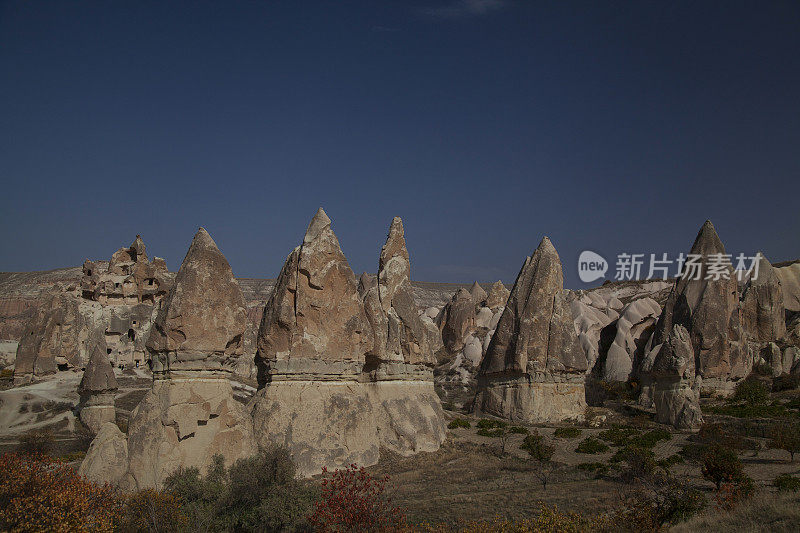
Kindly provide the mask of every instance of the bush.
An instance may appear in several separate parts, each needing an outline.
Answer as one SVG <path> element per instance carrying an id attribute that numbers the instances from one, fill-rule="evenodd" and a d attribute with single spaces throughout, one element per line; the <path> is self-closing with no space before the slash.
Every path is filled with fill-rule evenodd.
<path id="1" fill-rule="evenodd" d="M 714 483 L 719 491 L 723 483 L 735 483 L 744 479 L 743 466 L 740 460 L 734 451 L 728 448 L 718 444 L 712 444 L 707 447 L 703 455 L 703 461 L 702 474 L 704 478 Z"/>
<path id="2" fill-rule="evenodd" d="M 187 525 L 187 518 L 180 508 L 179 502 L 175 496 L 167 492 L 162 492 L 152 489 L 144 489 L 128 496 L 125 503 L 125 509 L 122 523 L 118 531 L 133 533 L 148 531 L 166 531 L 170 532 L 179 530 Z"/>
<path id="3" fill-rule="evenodd" d="M 774 378 L 772 384 L 772 392 L 779 392 L 797 389 L 800 385 L 800 375 L 783 374 L 783 375 Z"/>
<path id="4" fill-rule="evenodd" d="M 597 439 L 592 437 L 588 437 L 579 443 L 579 444 L 575 450 L 578 453 L 593 454 L 605 452 L 609 449 L 609 446 Z"/>
<path id="5" fill-rule="evenodd" d="M 702 493 L 688 485 L 669 478 L 655 480 L 653 483 L 637 485 L 637 489 L 629 493 L 622 506 L 608 515 L 601 530 L 606 531 L 658 531 L 664 529 L 668 525 L 673 525 L 683 521 L 702 511 L 707 505 L 706 499 Z"/>
<path id="6" fill-rule="evenodd" d="M 507 426 L 507 422 L 496 420 L 482 419 L 477 422 L 476 427 L 480 429 L 485 429 L 502 428 Z"/>
<path id="7" fill-rule="evenodd" d="M 556 438 L 575 438 L 579 437 L 582 433 L 580 429 L 572 427 L 564 427 L 556 429 L 553 436 Z"/>
<path id="8" fill-rule="evenodd" d="M 524 440 L 521 449 L 527 451 L 534 462 L 535 460 L 535 474 L 539 479 L 545 490 L 551 475 L 554 468 L 552 460 L 555 451 L 555 447 L 546 443 L 541 435 L 528 435 Z"/>
<path id="9" fill-rule="evenodd" d="M 674 454 L 666 458 L 659 460 L 657 464 L 665 470 L 669 470 L 672 466 L 686 462 L 683 456 L 678 454 Z"/>
<path id="10" fill-rule="evenodd" d="M 29 455 L 44 455 L 48 454 L 52 451 L 54 444 L 54 436 L 47 430 L 37 430 L 26 433 L 20 437 L 20 443 L 18 448 L 21 453 Z"/>
<path id="11" fill-rule="evenodd" d="M 122 503 L 110 486 L 99 486 L 78 475 L 75 470 L 61 462 L 45 456 L 32 456 L 7 453 L 0 456 L 0 500 L 0 523 L 5 531 L 69 531 L 112 532 L 121 519 Z"/>
<path id="12" fill-rule="evenodd" d="M 363 468 L 358 468 L 353 464 L 346 469 L 329 472 L 323 468 L 322 494 L 308 520 L 316 532 L 348 532 L 397 530 L 406 527 L 406 520 L 403 511 L 392 504 L 391 499 L 385 493 L 388 477 L 376 478 L 367 473 Z"/>
<path id="13" fill-rule="evenodd" d="M 630 445 L 643 448 L 653 448 L 659 441 L 667 441 L 672 439 L 672 435 L 667 429 L 658 428 L 637 436 L 633 436 L 629 441 Z"/>
<path id="14" fill-rule="evenodd" d="M 800 492 L 800 479 L 793 476 L 790 474 L 787 473 L 779 475 L 773 482 L 773 484 L 780 492 Z"/>
<path id="15" fill-rule="evenodd" d="M 530 433 L 528 429 L 524 427 L 520 426 L 512 426 L 509 428 L 509 432 L 515 434 L 524 434 L 526 435 Z"/>
<path id="16" fill-rule="evenodd" d="M 794 423 L 788 423 L 784 424 L 779 424 L 774 428 L 771 443 L 771 447 L 789 452 L 791 462 L 794 462 L 794 454 L 800 451 L 800 424 Z"/>
<path id="17" fill-rule="evenodd" d="M 760 380 L 756 379 L 745 379 L 737 384 L 733 395 L 731 399 L 734 402 L 743 402 L 748 405 L 753 406 L 765 404 L 769 398 L 769 390 L 765 384 Z"/>
<path id="18" fill-rule="evenodd" d="M 603 440 L 610 443 L 615 446 L 624 446 L 629 443 L 630 438 L 640 435 L 639 431 L 633 428 L 618 426 L 613 427 L 599 433 L 598 437 Z"/>
<path id="19" fill-rule="evenodd" d="M 215 456 L 206 476 L 202 477 L 196 468 L 182 469 L 170 476 L 165 482 L 165 490 L 179 499 L 182 507 L 193 527 L 214 530 L 255 530 L 278 531 L 303 525 L 306 516 L 311 509 L 316 495 L 315 489 L 309 483 L 295 479 L 296 469 L 286 448 L 276 447 L 260 450 L 255 456 L 237 461 L 226 472 L 222 456 Z"/>
<path id="20" fill-rule="evenodd" d="M 619 459 L 626 464 L 626 468 L 622 469 L 621 477 L 623 481 L 630 482 L 650 478 L 654 473 L 657 466 L 654 453 L 649 449 L 637 446 L 630 445 L 618 451 Z"/>
<path id="21" fill-rule="evenodd" d="M 593 473 L 595 474 L 595 478 L 599 478 L 604 476 L 608 474 L 609 470 L 609 466 L 606 464 L 598 462 L 588 462 L 586 463 L 581 463 L 576 466 L 576 468 L 582 471 Z"/>
<path id="22" fill-rule="evenodd" d="M 448 429 L 466 428 L 470 428 L 472 426 L 468 420 L 460 418 L 454 418 L 448 425 Z"/>

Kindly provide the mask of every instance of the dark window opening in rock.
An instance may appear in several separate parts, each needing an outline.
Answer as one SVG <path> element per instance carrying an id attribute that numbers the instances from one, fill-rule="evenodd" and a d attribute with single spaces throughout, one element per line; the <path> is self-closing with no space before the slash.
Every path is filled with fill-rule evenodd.
<path id="1" fill-rule="evenodd" d="M 195 433 L 193 432 L 181 437 L 179 437 L 179 441 L 182 441 L 186 439 L 191 438 L 195 436 Z"/>
<path id="2" fill-rule="evenodd" d="M 361 372 L 368 373 L 372 372 L 378 369 L 379 364 L 379 360 L 377 356 L 371 355 L 367 355 L 366 358 L 365 363 Z"/>
<path id="3" fill-rule="evenodd" d="M 119 283 L 115 283 L 115 288 L 118 289 L 120 288 L 120 284 Z"/>
<path id="4" fill-rule="evenodd" d="M 140 361 L 138 360 L 136 360 L 135 363 L 135 368 L 139 368 Z"/>
<path id="5" fill-rule="evenodd" d="M 207 425 L 208 421 L 206 420 L 198 420 L 197 423 L 198 426 L 203 426 Z"/>
<path id="6" fill-rule="evenodd" d="M 111 348 L 107 348 L 107 354 L 111 355 L 110 354 L 112 353 L 112 349 Z"/>
<path id="7" fill-rule="evenodd" d="M 134 321 L 133 319 L 132 323 L 135 327 L 137 325 L 137 321 L 135 319 Z"/>
<path id="8" fill-rule="evenodd" d="M 133 329 L 129 329 L 127 334 L 130 341 L 131 339 L 131 341 L 135 340 L 135 334 Z"/>
<path id="9" fill-rule="evenodd" d="M 92 276 L 92 272 L 91 270 L 87 270 L 87 276 L 91 277 Z"/>
<path id="10" fill-rule="evenodd" d="M 64 371 L 68 370 L 68 364 L 66 363 L 60 363 L 62 364 L 58 364 L 57 367 L 59 371 Z"/>
<path id="11" fill-rule="evenodd" d="M 220 415 L 216 414 L 213 413 L 209 415 L 209 419 L 214 419 L 218 417 Z"/>

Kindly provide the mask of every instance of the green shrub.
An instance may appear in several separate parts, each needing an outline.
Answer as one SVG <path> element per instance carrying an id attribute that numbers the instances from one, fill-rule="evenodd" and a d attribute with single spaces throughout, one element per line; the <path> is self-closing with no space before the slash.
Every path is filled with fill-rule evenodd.
<path id="1" fill-rule="evenodd" d="M 659 441 L 667 441 L 672 439 L 672 435 L 667 429 L 657 428 L 659 429 L 654 429 L 643 434 L 631 437 L 629 441 L 629 445 L 646 448 L 653 448 Z"/>
<path id="2" fill-rule="evenodd" d="M 654 473 L 656 469 L 655 455 L 650 449 L 638 446 L 629 445 L 619 451 L 620 459 L 627 465 L 622 471 L 621 476 L 624 481 L 631 482 L 650 478 Z"/>
<path id="3" fill-rule="evenodd" d="M 476 427 L 480 429 L 489 429 L 506 427 L 508 422 L 503 421 L 486 419 L 482 419 L 477 422 Z"/>
<path id="4" fill-rule="evenodd" d="M 790 474 L 787 473 L 779 475 L 773 482 L 773 484 L 780 492 L 800 492 L 800 478 L 795 477 Z"/>
<path id="5" fill-rule="evenodd" d="M 19 438 L 19 452 L 28 455 L 45 455 L 50 453 L 53 449 L 55 440 L 51 432 L 47 430 L 34 430 L 26 433 Z"/>
<path id="6" fill-rule="evenodd" d="M 466 428 L 470 428 L 472 426 L 468 420 L 460 418 L 454 418 L 448 425 L 448 429 Z"/>
<path id="7" fill-rule="evenodd" d="M 531 432 L 525 427 L 519 426 L 512 426 L 509 428 L 509 432 L 515 434 L 523 434 L 527 435 Z"/>
<path id="8" fill-rule="evenodd" d="M 609 450 L 609 446 L 603 442 L 595 438 L 591 437 L 587 437 L 587 438 L 580 442 L 574 452 L 580 453 L 591 454 L 601 453 Z"/>
<path id="9" fill-rule="evenodd" d="M 610 443 L 615 446 L 625 446 L 629 441 L 633 437 L 640 435 L 639 431 L 633 428 L 620 426 L 615 426 L 599 433 L 598 437 L 603 440 Z"/>
<path id="10" fill-rule="evenodd" d="M 580 463 L 575 467 L 580 470 L 585 472 L 594 473 L 596 479 L 604 476 L 608 474 L 609 470 L 609 466 L 606 464 L 598 462 L 589 462 L 585 463 Z"/>
<path id="11" fill-rule="evenodd" d="M 488 437 L 495 438 L 502 436 L 505 432 L 505 428 L 494 428 L 492 429 L 482 428 L 477 431 L 477 435 Z"/>
<path id="12" fill-rule="evenodd" d="M 769 398 L 769 390 L 765 384 L 760 380 L 756 379 L 746 379 L 739 382 L 736 386 L 731 401 L 736 402 L 743 402 L 748 405 L 753 406 L 765 404 Z"/>
<path id="13" fill-rule="evenodd" d="M 659 460 L 657 464 L 665 470 L 669 470 L 672 466 L 686 462 L 683 456 L 679 454 L 674 454 L 666 458 Z"/>
<path id="14" fill-rule="evenodd" d="M 789 452 L 792 463 L 794 460 L 794 454 L 800 452 L 800 424 L 794 423 L 787 423 L 785 424 L 779 424 L 774 428 L 771 441 L 771 447 Z"/>
<path id="15" fill-rule="evenodd" d="M 720 490 L 722 483 L 736 483 L 744 479 L 743 466 L 740 460 L 734 451 L 717 443 L 707 446 L 703 454 L 703 464 L 701 472 L 705 479 L 714 483 L 718 491 Z"/>
<path id="16" fill-rule="evenodd" d="M 572 427 L 562 427 L 556 429 L 553 436 L 557 438 L 576 438 L 580 436 L 582 432 L 580 429 Z"/>
<path id="17" fill-rule="evenodd" d="M 774 378 L 772 382 L 772 392 L 779 392 L 797 389 L 800 385 L 800 375 L 783 374 L 783 375 Z"/>
<path id="18" fill-rule="evenodd" d="M 534 435 L 528 435 L 524 440 L 521 448 L 529 453 L 530 457 L 535 463 L 534 472 L 541 482 L 546 491 L 547 484 L 554 469 L 552 458 L 555 452 L 555 447 L 546 443 L 541 435 L 536 434 Z"/>
<path id="19" fill-rule="evenodd" d="M 286 448 L 276 447 L 260 450 L 255 456 L 237 461 L 226 471 L 222 457 L 215 456 L 206 476 L 202 477 L 196 468 L 180 469 L 165 480 L 165 491 L 175 496 L 181 502 L 182 510 L 188 515 L 190 523 L 198 525 L 207 530 L 260 531 L 280 531 L 303 526 L 317 494 L 316 489 L 307 482 L 296 479 L 296 469 Z"/>

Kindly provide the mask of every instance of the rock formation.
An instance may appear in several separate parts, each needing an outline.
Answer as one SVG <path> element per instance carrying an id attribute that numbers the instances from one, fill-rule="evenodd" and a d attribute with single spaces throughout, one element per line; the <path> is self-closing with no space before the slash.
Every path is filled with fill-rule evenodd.
<path id="1" fill-rule="evenodd" d="M 260 389 L 250 404 L 256 434 L 261 445 L 279 444 L 288 446 L 301 475 L 309 475 L 320 471 L 323 466 L 335 468 L 352 463 L 370 465 L 378 461 L 378 439 L 372 406 L 360 378 L 365 362 L 365 354 L 373 348 L 373 334 L 357 289 L 356 279 L 331 228 L 331 221 L 321 208 L 310 223 L 301 245 L 290 253 L 280 273 L 273 293 L 265 307 L 259 332 L 256 359 Z"/>
<path id="2" fill-rule="evenodd" d="M 128 445 L 126 437 L 114 423 L 106 422 L 101 427 L 92 442 L 78 470 L 79 475 L 86 476 L 88 480 L 99 484 L 108 483 L 117 484 L 126 474 L 128 467 Z"/>
<path id="3" fill-rule="evenodd" d="M 630 375 L 636 358 L 641 354 L 656 322 L 662 309 L 655 300 L 646 297 L 633 301 L 620 309 L 620 315 L 615 324 L 614 340 L 605 353 L 604 363 L 600 376 L 605 381 L 626 381 Z"/>
<path id="4" fill-rule="evenodd" d="M 336 468 L 352 463 L 367 465 L 377 463 L 380 444 L 404 454 L 437 448 L 443 437 L 440 408 L 430 382 L 430 367 L 433 357 L 425 328 L 412 301 L 408 282 L 410 269 L 401 220 L 395 218 L 381 256 L 377 280 L 363 275 L 359 287 L 324 211 L 320 209 L 311 221 L 301 245 L 288 256 L 271 297 L 265 307 L 259 333 L 256 360 L 259 370 L 259 390 L 250 404 L 257 436 L 261 445 L 277 443 L 288 446 L 302 476 L 320 472 L 323 467 Z"/>
<path id="5" fill-rule="evenodd" d="M 491 287 L 486 298 L 486 307 L 487 307 L 493 310 L 505 306 L 507 300 L 511 292 L 503 285 L 502 281 L 498 280 Z"/>
<path id="6" fill-rule="evenodd" d="M 688 332 L 694 349 L 697 374 L 702 377 L 703 387 L 719 393 L 727 393 L 732 390 L 734 382 L 748 375 L 753 367 L 753 359 L 743 342 L 739 308 L 738 285 L 730 262 L 725 254 L 725 249 L 710 221 L 706 221 L 698 233 L 689 255 L 699 257 L 697 271 L 685 265 L 682 275 L 676 282 L 664 306 L 649 344 L 643 363 L 643 369 L 649 366 L 675 325 L 682 325 Z M 645 371 L 640 371 L 643 387 L 649 387 L 650 379 Z M 715 262 L 720 265 L 717 276 L 708 269 Z M 643 390 L 643 401 L 648 401 L 650 394 Z"/>
<path id="7" fill-rule="evenodd" d="M 482 307 L 486 302 L 488 295 L 484 289 L 475 281 L 471 287 L 469 291 L 474 303 L 475 303 L 476 308 Z"/>
<path id="8" fill-rule="evenodd" d="M 759 252 L 758 257 L 758 275 L 749 279 L 744 288 L 741 300 L 742 316 L 742 323 L 746 336 L 754 342 L 760 343 L 773 341 L 784 336 L 786 332 L 785 313 L 781 283 L 776 271 L 764 255 Z"/>
<path id="9" fill-rule="evenodd" d="M 116 416 L 114 398 L 117 388 L 117 382 L 107 354 L 104 336 L 99 332 L 95 332 L 89 340 L 90 347 L 89 351 L 90 357 L 78 389 L 80 397 L 79 414 L 81 422 L 93 433 L 97 433 L 106 422 L 115 422 Z"/>
<path id="10" fill-rule="evenodd" d="M 392 222 L 386 242 L 381 251 L 377 283 L 365 294 L 365 304 L 376 341 L 366 357 L 364 371 L 371 382 L 367 388 L 374 408 L 380 445 L 404 456 L 421 451 L 436 451 L 445 438 L 446 426 L 439 399 L 434 390 L 432 369 L 436 362 L 429 334 L 414 304 L 410 280 L 410 261 L 405 241 L 402 220 L 396 216 Z M 374 304 L 377 296 L 379 305 Z"/>
<path id="11" fill-rule="evenodd" d="M 512 420 L 532 423 L 581 418 L 585 407 L 584 375 L 587 367 L 586 357 L 579 345 L 573 322 L 573 317 L 565 299 L 561 261 L 549 239 L 545 237 L 533 255 L 527 258 L 516 280 L 505 308 L 482 361 L 478 378 L 478 392 L 475 399 L 474 409 L 477 414 L 488 414 Z"/>
<path id="12" fill-rule="evenodd" d="M 207 467 L 215 454 L 223 455 L 227 464 L 254 454 L 256 449 L 251 420 L 244 406 L 235 400 L 228 378 L 230 357 L 239 352 L 245 325 L 245 313 L 242 295 L 228 263 L 206 231 L 200 227 L 194 238 L 169 294 L 163 302 L 146 344 L 151 356 L 154 376 L 153 387 L 131 413 L 127 438 L 128 464 L 123 479 L 108 479 L 129 490 L 160 486 L 168 475 L 179 467 Z M 85 470 L 97 470 L 87 454 Z"/>
<path id="13" fill-rule="evenodd" d="M 699 428 L 703 421 L 699 403 L 699 389 L 696 385 L 695 364 L 695 354 L 688 331 L 681 324 L 675 324 L 667 339 L 663 342 L 655 358 L 651 373 L 655 382 L 653 396 L 656 409 L 656 418 L 658 422 L 671 425 L 678 429 L 695 430 Z"/>
<path id="14" fill-rule="evenodd" d="M 61 293 L 54 296 L 45 304 L 39 307 L 35 316 L 29 323 L 19 343 L 15 360 L 14 381 L 15 385 L 27 383 L 34 379 L 54 373 L 59 369 L 80 368 L 84 365 L 85 342 L 89 332 L 85 317 L 79 311 L 78 301 L 69 294 Z"/>
<path id="15" fill-rule="evenodd" d="M 800 311 L 800 262 L 795 262 L 775 269 L 775 272 L 780 280 L 782 293 L 784 304 L 786 310 L 796 312 Z"/>
<path id="16" fill-rule="evenodd" d="M 454 295 L 451 300 L 442 309 L 436 319 L 436 323 L 439 327 L 444 345 L 452 354 L 463 349 L 465 345 L 465 339 L 476 330 L 476 305 L 469 291 L 461 288 Z"/>

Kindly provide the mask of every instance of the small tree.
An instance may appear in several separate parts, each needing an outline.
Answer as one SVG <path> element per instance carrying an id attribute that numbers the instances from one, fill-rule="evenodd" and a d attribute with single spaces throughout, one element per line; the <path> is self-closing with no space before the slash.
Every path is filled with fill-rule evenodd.
<path id="1" fill-rule="evenodd" d="M 496 427 L 492 429 L 482 428 L 477 431 L 478 435 L 485 436 L 497 439 L 500 444 L 500 454 L 505 456 L 505 448 L 512 434 L 508 427 L 504 425 L 505 426 Z"/>
<path id="2" fill-rule="evenodd" d="M 324 468 L 321 493 L 314 510 L 308 519 L 314 530 L 320 532 L 362 532 L 402 530 L 407 525 L 403 511 L 393 505 L 391 499 L 385 493 L 388 476 L 377 478 L 367 473 L 363 467 L 359 468 L 352 464 L 347 468 L 330 473 Z"/>
<path id="3" fill-rule="evenodd" d="M 714 483 L 718 491 L 719 491 L 723 483 L 734 483 L 744 478 L 742 463 L 734 451 L 729 448 L 716 444 L 709 445 L 703 455 L 703 461 L 702 474 L 704 478 Z"/>
<path id="4" fill-rule="evenodd" d="M 800 424 L 781 423 L 774 429 L 771 442 L 771 447 L 789 452 L 791 462 L 794 462 L 794 454 L 800 451 Z"/>
<path id="5" fill-rule="evenodd" d="M 521 448 L 527 451 L 536 465 L 535 474 L 543 485 L 543 489 L 546 490 L 547 484 L 551 476 L 554 469 L 554 463 L 551 461 L 555 451 L 555 447 L 544 442 L 543 437 L 538 435 L 528 435 L 524 440 Z"/>

